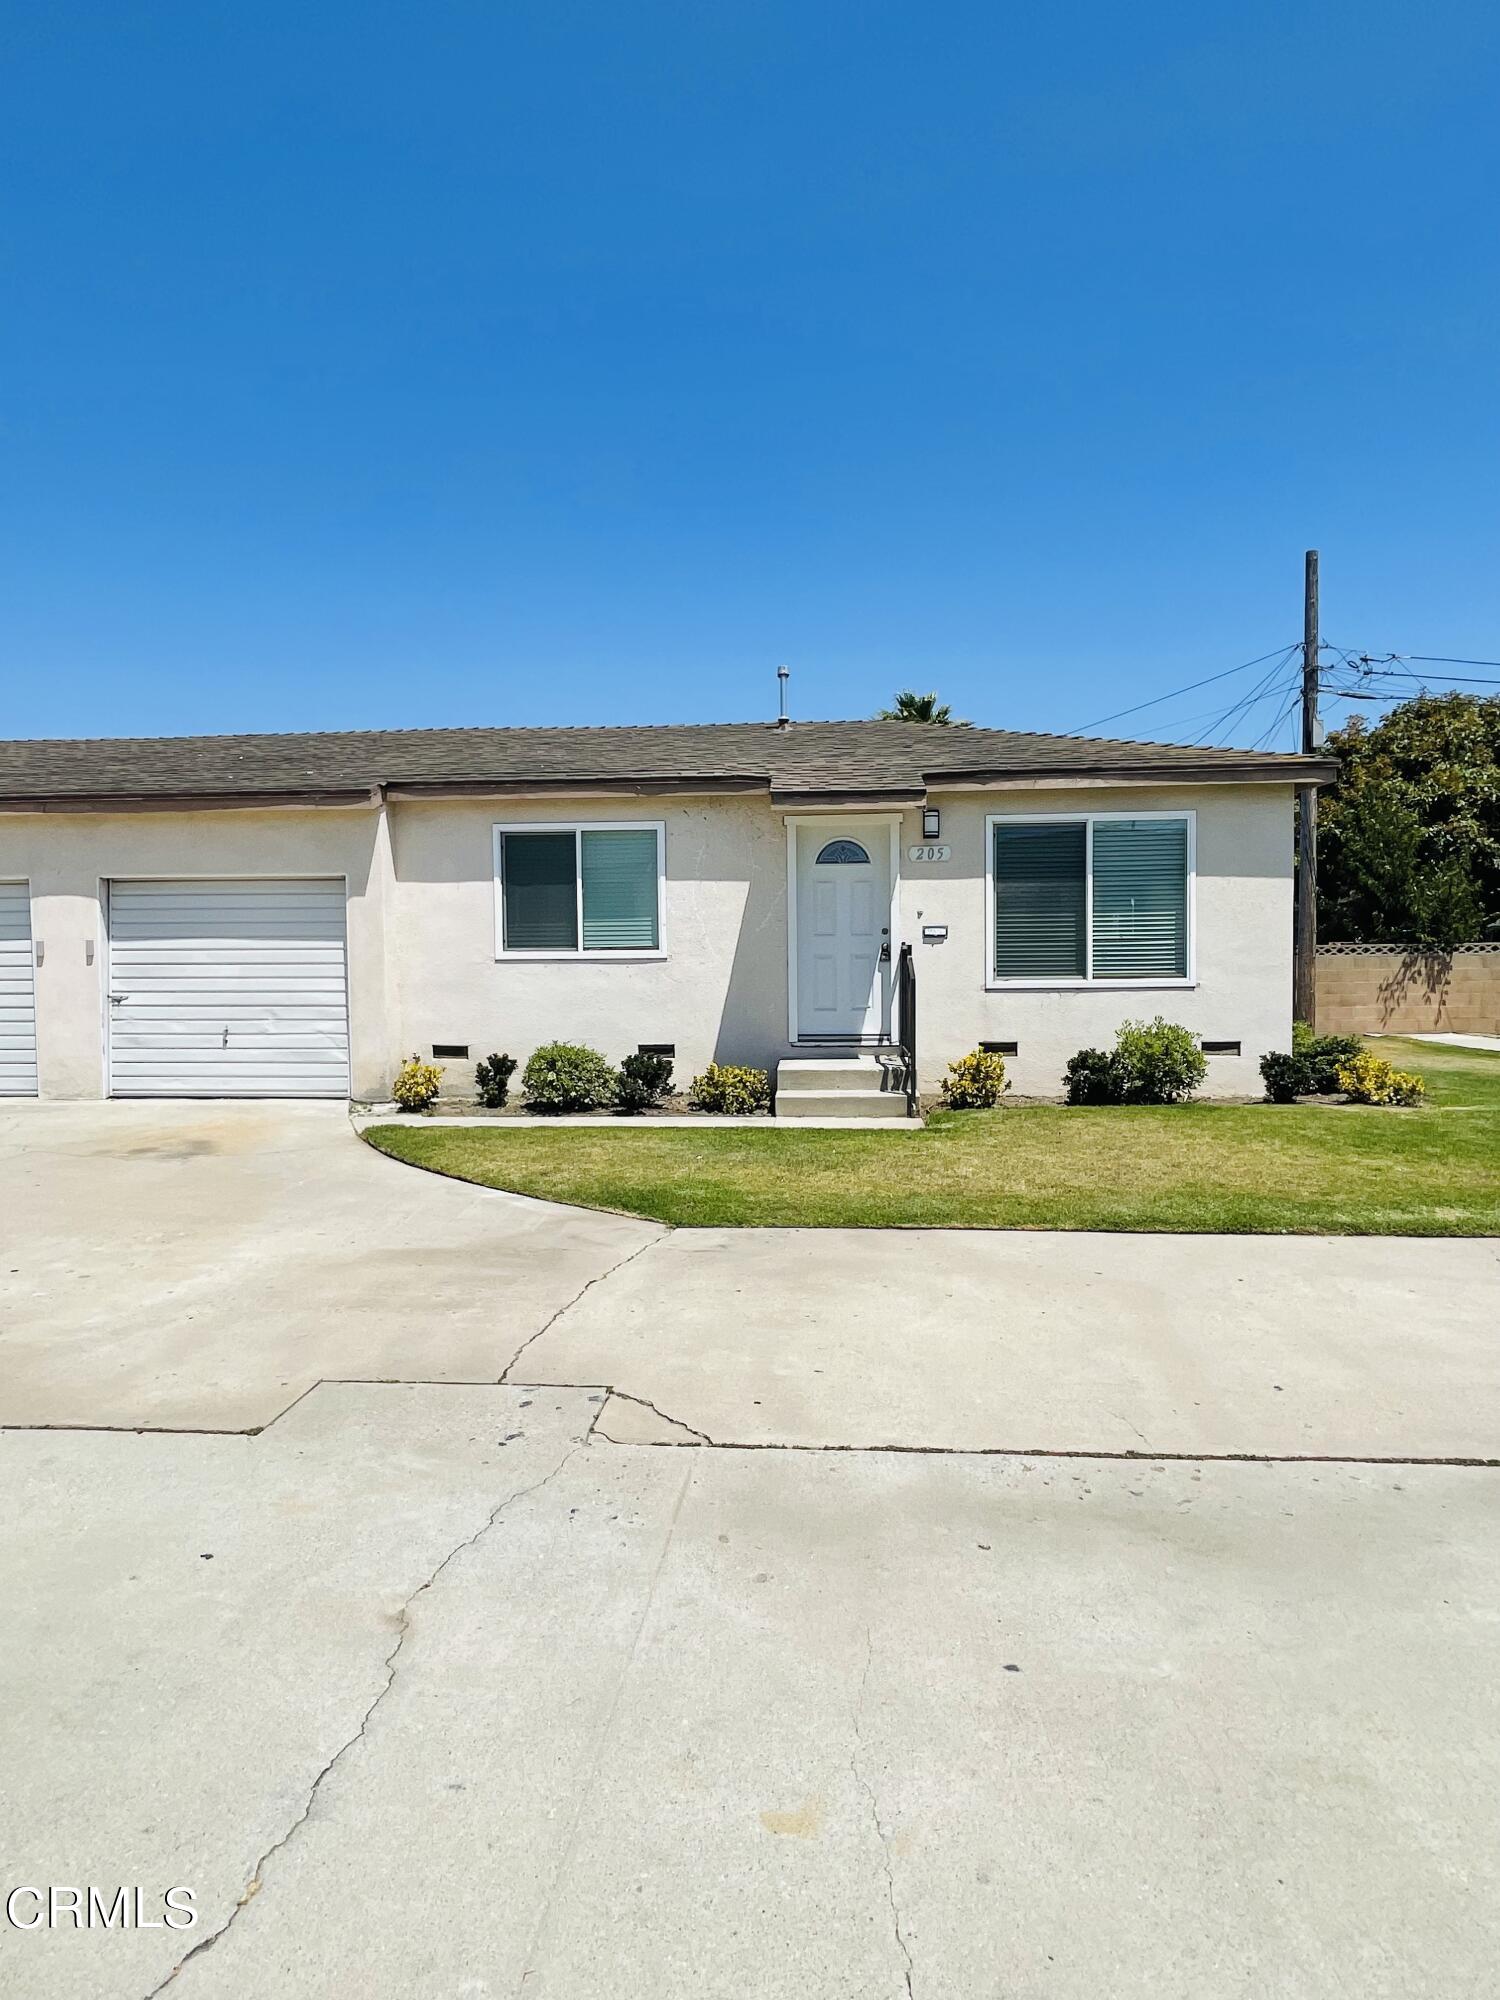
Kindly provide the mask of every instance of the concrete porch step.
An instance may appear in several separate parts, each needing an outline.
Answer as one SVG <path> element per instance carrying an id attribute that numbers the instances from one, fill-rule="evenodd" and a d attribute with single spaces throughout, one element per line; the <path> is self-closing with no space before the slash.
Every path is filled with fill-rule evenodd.
<path id="1" fill-rule="evenodd" d="M 777 1066 L 776 1113 L 777 1119 L 864 1122 L 906 1121 L 906 1098 L 900 1086 L 900 1066 L 894 1052 L 860 1051 L 783 1059 Z"/>
<path id="2" fill-rule="evenodd" d="M 879 1089 L 815 1091 L 798 1088 L 789 1091 L 778 1085 L 775 1108 L 776 1120 L 821 1120 L 905 1123 L 908 1117 L 904 1093 Z"/>
<path id="3" fill-rule="evenodd" d="M 882 1060 L 872 1051 L 853 1055 L 786 1058 L 777 1065 L 777 1093 L 790 1089 L 822 1093 L 857 1092 L 886 1089 L 898 1091 L 900 1070 L 899 1059 L 893 1054 Z"/>

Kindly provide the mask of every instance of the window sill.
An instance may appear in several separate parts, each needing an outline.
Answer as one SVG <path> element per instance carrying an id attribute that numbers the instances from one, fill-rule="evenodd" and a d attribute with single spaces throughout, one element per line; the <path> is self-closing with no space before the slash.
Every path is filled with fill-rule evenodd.
<path id="1" fill-rule="evenodd" d="M 985 990 L 992 992 L 1035 991 L 1122 992 L 1179 991 L 1196 989 L 1199 982 L 1193 977 L 1180 978 L 1114 979 L 1029 979 L 985 980 Z"/>
<path id="2" fill-rule="evenodd" d="M 576 951 L 503 951 L 495 954 L 495 963 L 644 963 L 665 961 L 669 954 L 662 950 L 628 950 L 618 951 L 596 950 Z"/>

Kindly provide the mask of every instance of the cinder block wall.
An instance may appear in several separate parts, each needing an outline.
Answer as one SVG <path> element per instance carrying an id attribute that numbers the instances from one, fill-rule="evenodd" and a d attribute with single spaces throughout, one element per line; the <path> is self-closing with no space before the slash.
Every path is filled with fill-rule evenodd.
<path id="1" fill-rule="evenodd" d="M 1448 1032 L 1500 1036 L 1500 949 L 1459 949 L 1451 953 L 1414 951 L 1395 946 L 1357 951 L 1320 950 L 1317 957 L 1317 1028 L 1322 1032 Z"/>

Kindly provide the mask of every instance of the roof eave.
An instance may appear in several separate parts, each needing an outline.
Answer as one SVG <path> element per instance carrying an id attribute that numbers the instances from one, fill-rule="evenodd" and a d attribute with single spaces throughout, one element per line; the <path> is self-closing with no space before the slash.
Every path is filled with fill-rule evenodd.
<path id="1" fill-rule="evenodd" d="M 774 805 L 794 809 L 840 808 L 845 810 L 896 811 L 908 806 L 920 805 L 927 794 L 920 785 L 897 788 L 876 788 L 851 786 L 847 788 L 801 788 L 773 785 L 770 796 Z"/>
<path id="2" fill-rule="evenodd" d="M 1144 766 L 1139 764 L 1098 765 L 1020 769 L 977 769 L 929 773 L 927 779 L 928 790 L 1078 788 L 1096 786 L 1123 787 L 1159 787 L 1177 784 L 1266 784 L 1316 787 L 1336 782 L 1339 766 L 1334 759 L 1288 758 L 1269 765 L 1255 758 L 1246 761 Z"/>
<path id="3" fill-rule="evenodd" d="M 768 780 L 763 776 L 740 774 L 688 775 L 633 775 L 605 777 L 511 778 L 460 780 L 389 780 L 384 789 L 389 800 L 423 800 L 581 796 L 649 797 L 662 795 L 767 792 Z"/>
<path id="4" fill-rule="evenodd" d="M 176 812 L 368 806 L 379 802 L 376 788 L 368 785 L 357 788 L 318 788 L 273 791 L 49 794 L 30 795 L 0 794 L 0 814 L 96 814 L 154 812 Z"/>

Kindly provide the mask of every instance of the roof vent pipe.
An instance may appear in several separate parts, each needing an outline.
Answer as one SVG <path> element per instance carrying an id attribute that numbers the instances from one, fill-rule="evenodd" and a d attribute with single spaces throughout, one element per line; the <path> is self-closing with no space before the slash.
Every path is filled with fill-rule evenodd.
<path id="1" fill-rule="evenodd" d="M 789 717 L 787 707 L 787 685 L 789 678 L 789 668 L 783 663 L 777 670 L 779 689 L 779 711 L 777 725 L 780 729 L 789 727 Z"/>

